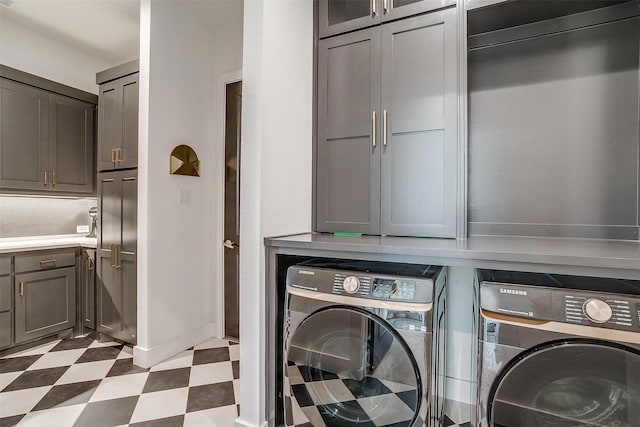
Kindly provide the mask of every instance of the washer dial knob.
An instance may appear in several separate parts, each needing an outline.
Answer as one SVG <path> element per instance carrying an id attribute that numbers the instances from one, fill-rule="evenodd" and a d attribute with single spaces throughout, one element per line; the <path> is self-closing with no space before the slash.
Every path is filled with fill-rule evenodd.
<path id="1" fill-rule="evenodd" d="M 343 287 L 346 292 L 350 294 L 357 292 L 360 286 L 360 282 L 358 278 L 354 276 L 349 276 L 344 279 L 343 283 Z"/>
<path id="2" fill-rule="evenodd" d="M 587 318 L 592 321 L 598 323 L 604 323 L 608 321 L 612 316 L 612 310 L 610 306 L 605 302 L 601 300 L 597 299 L 589 299 L 584 303 L 583 307 L 583 311 Z"/>

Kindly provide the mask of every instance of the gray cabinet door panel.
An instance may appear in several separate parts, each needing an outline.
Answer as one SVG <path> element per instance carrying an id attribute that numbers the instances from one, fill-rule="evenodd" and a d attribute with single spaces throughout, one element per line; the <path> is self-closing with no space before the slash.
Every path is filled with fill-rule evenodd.
<path id="1" fill-rule="evenodd" d="M 381 234 L 416 236 L 445 237 L 455 237 L 456 205 L 457 103 L 457 57 L 455 25 L 455 8 L 383 25 L 382 46 L 382 109 L 387 111 L 386 144 L 382 151 L 381 193 Z"/>
<path id="2" fill-rule="evenodd" d="M 12 280 L 11 276 L 0 277 L 0 311 L 6 311 L 11 310 L 12 295 L 11 291 L 12 287 Z"/>
<path id="3" fill-rule="evenodd" d="M 383 9 L 383 14 L 382 18 L 383 22 L 390 21 L 442 8 L 456 4 L 456 0 L 387 0 L 387 9 Z M 463 2 L 467 0 L 459 0 Z"/>
<path id="4" fill-rule="evenodd" d="M 46 91 L 4 79 L 0 79 L 0 187 L 10 189 L 42 190 L 46 188 L 44 174 L 48 168 L 48 145 L 49 95 Z"/>
<path id="5" fill-rule="evenodd" d="M 98 175 L 98 219 L 97 226 L 99 249 L 110 249 L 112 244 L 120 244 L 121 225 L 120 204 L 120 181 L 117 173 L 103 173 Z"/>
<path id="6" fill-rule="evenodd" d="M 13 328 L 12 327 L 12 312 L 5 312 L 0 314 L 0 349 L 11 345 L 12 341 L 11 337 Z"/>
<path id="7" fill-rule="evenodd" d="M 379 218 L 380 150 L 379 137 L 374 147 L 374 135 L 380 136 L 380 64 L 380 27 L 320 41 L 318 51 L 318 127 L 317 150 L 317 231 L 343 231 L 379 234 Z M 372 119 L 375 111 L 377 121 Z"/>
<path id="8" fill-rule="evenodd" d="M 70 98 L 51 94 L 50 101 L 49 164 L 51 179 L 51 188 L 58 191 L 63 191 L 83 193 L 92 193 L 94 181 L 93 151 L 94 139 L 93 121 L 94 115 L 94 105 L 78 101 Z"/>
<path id="9" fill-rule="evenodd" d="M 76 318 L 76 298 L 75 267 L 68 267 L 59 269 L 15 275 L 15 342 L 19 343 L 60 331 L 74 326 Z"/>
<path id="10" fill-rule="evenodd" d="M 122 315 L 120 309 L 122 298 L 122 290 L 120 284 L 118 269 L 113 268 L 112 255 L 110 250 L 97 249 L 97 279 L 96 286 L 97 296 L 96 300 L 97 304 L 96 316 L 98 332 L 105 333 L 114 337 L 119 332 L 121 323 Z"/>
<path id="11" fill-rule="evenodd" d="M 99 171 L 110 170 L 115 169 L 115 164 L 113 161 L 112 150 L 121 146 L 122 140 L 122 125 L 121 88 L 117 80 L 100 85 L 99 95 L 98 144 L 98 158 L 97 162 Z"/>
<path id="12" fill-rule="evenodd" d="M 121 253 L 120 260 L 120 269 L 122 288 L 122 320 L 120 334 L 119 338 L 125 341 L 135 344 L 137 331 L 137 277 L 136 254 Z"/>
<path id="13" fill-rule="evenodd" d="M 137 251 L 137 171 L 123 171 L 121 175 L 120 188 L 120 192 L 121 216 L 120 220 L 121 224 L 121 252 L 126 252 L 135 254 Z"/>
<path id="14" fill-rule="evenodd" d="M 120 158 L 116 168 L 131 168 L 137 166 L 138 132 L 138 117 L 139 95 L 139 74 L 135 73 L 119 80 L 119 84 L 121 84 L 122 134 Z"/>
<path id="15" fill-rule="evenodd" d="M 84 326 L 92 329 L 96 329 L 95 320 L 95 303 L 96 261 L 95 250 L 82 250 L 83 261 L 84 281 L 83 300 L 82 304 L 83 308 L 83 320 Z"/>
<path id="16" fill-rule="evenodd" d="M 381 22 L 382 6 L 382 0 L 349 0 L 319 0 L 318 7 L 318 27 L 319 37 L 322 38 L 374 25 Z M 375 6 L 376 14 L 372 13 Z"/>
<path id="17" fill-rule="evenodd" d="M 7 256 L 5 257 L 0 257 L 0 276 L 3 275 L 9 275 L 11 272 L 11 257 Z"/>

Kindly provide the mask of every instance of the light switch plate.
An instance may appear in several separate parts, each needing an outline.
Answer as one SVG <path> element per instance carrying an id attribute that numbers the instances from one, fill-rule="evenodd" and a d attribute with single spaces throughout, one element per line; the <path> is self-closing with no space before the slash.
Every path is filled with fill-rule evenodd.
<path id="1" fill-rule="evenodd" d="M 77 229 L 77 233 L 88 233 L 89 231 L 89 226 L 87 225 L 79 225 L 75 228 Z"/>
<path id="2" fill-rule="evenodd" d="M 178 192 L 178 204 L 183 205 L 189 205 L 190 203 L 190 191 L 188 190 L 180 189 Z"/>

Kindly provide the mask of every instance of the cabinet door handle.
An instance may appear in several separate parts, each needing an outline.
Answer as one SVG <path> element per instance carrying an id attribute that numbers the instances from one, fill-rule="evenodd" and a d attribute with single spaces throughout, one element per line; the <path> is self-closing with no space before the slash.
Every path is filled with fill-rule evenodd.
<path id="1" fill-rule="evenodd" d="M 115 255 L 116 253 L 115 259 L 115 263 L 114 267 L 115 269 L 119 269 L 121 267 L 120 262 L 120 245 L 115 244 Z"/>
<path id="2" fill-rule="evenodd" d="M 112 148 L 111 153 L 111 159 L 112 163 L 116 163 L 117 159 L 116 161 L 116 149 L 114 148 Z"/>
<path id="3" fill-rule="evenodd" d="M 52 171 L 51 174 L 52 186 L 55 187 L 56 183 L 56 175 L 55 171 Z"/>
<path id="4" fill-rule="evenodd" d="M 88 260 L 87 270 L 90 271 L 94 269 L 94 263 L 93 259 L 89 257 Z"/>
<path id="5" fill-rule="evenodd" d="M 374 111 L 372 111 L 372 146 L 375 147 L 376 147 L 376 121 L 377 123 L 376 116 L 376 112 Z"/>
<path id="6" fill-rule="evenodd" d="M 383 0 L 383 14 L 387 14 L 389 12 L 388 1 L 389 0 Z"/>
<path id="7" fill-rule="evenodd" d="M 56 259 L 47 259 L 45 260 L 40 260 L 39 262 L 41 266 L 41 267 L 46 264 L 54 264 L 56 263 Z"/>
<path id="8" fill-rule="evenodd" d="M 383 146 L 386 146 L 387 144 L 387 109 L 383 110 Z"/>
<path id="9" fill-rule="evenodd" d="M 44 171 L 43 174 L 43 184 L 45 188 L 47 185 L 47 171 Z"/>
<path id="10" fill-rule="evenodd" d="M 24 282 L 20 282 L 19 285 L 19 294 L 20 296 L 24 296 Z"/>
<path id="11" fill-rule="evenodd" d="M 116 162 L 121 162 L 123 161 L 121 155 L 121 148 L 116 148 Z"/>
<path id="12" fill-rule="evenodd" d="M 115 244 L 111 244 L 110 251 L 110 265 L 113 269 L 115 266 L 114 258 L 115 254 Z"/>
<path id="13" fill-rule="evenodd" d="M 376 2 L 379 0 L 371 0 L 371 9 L 372 15 L 373 17 L 377 16 L 377 9 Z"/>

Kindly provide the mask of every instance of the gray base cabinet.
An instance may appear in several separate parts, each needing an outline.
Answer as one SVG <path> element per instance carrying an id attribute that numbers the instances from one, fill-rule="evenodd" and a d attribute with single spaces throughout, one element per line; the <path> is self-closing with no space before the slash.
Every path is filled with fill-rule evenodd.
<path id="1" fill-rule="evenodd" d="M 97 294 L 97 331 L 132 344 L 136 344 L 137 326 L 137 275 L 136 271 L 137 235 L 137 171 L 133 170 L 109 172 L 99 174 L 98 191 L 99 220 L 98 225 L 98 245 L 96 258 L 97 272 L 96 290 Z"/>
<path id="2" fill-rule="evenodd" d="M 95 181 L 94 152 L 94 127 L 95 105 L 5 78 L 0 78 L 0 190 L 57 193 L 93 194 Z"/>
<path id="3" fill-rule="evenodd" d="M 358 232 L 368 234 L 435 237 L 455 237 L 456 229 L 457 123 L 457 74 L 456 9 L 447 9 L 319 41 L 318 49 L 318 127 L 316 167 L 316 230 L 326 232 Z"/>
<path id="4" fill-rule="evenodd" d="M 21 343 L 75 326 L 76 316 L 76 297 L 75 266 L 56 269 L 19 274 L 15 275 L 15 343 Z"/>

